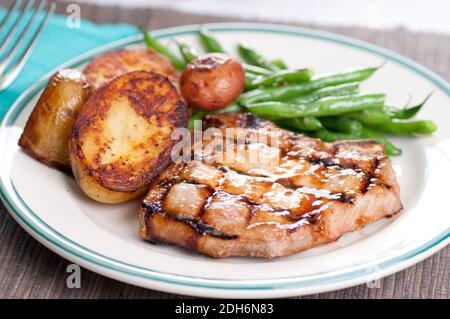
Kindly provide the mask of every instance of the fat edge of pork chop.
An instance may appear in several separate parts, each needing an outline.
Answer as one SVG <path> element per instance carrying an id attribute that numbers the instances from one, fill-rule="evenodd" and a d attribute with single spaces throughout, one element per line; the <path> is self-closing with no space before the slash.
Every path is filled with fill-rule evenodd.
<path id="1" fill-rule="evenodd" d="M 189 163 L 175 163 L 157 178 L 143 202 L 140 212 L 140 235 L 142 239 L 154 243 L 173 244 L 214 257 L 245 256 L 269 258 L 294 254 L 319 245 L 334 241 L 347 232 L 353 231 L 381 218 L 393 215 L 402 209 L 398 185 L 389 160 L 385 154 L 383 146 L 368 140 L 328 143 L 276 128 L 271 122 L 260 120 L 247 113 L 231 113 L 222 115 L 208 116 L 205 120 L 205 126 L 222 129 L 237 127 L 245 129 L 247 133 L 259 133 L 275 132 L 280 139 L 276 153 L 280 158 L 279 165 L 273 167 L 263 161 L 256 165 L 215 159 L 210 164 L 195 160 Z M 274 149 L 268 142 L 265 148 Z"/>

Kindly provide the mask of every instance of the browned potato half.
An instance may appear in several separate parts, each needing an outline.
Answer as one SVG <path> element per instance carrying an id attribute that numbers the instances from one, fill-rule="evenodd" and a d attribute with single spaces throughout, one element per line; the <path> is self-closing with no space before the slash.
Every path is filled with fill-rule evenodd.
<path id="1" fill-rule="evenodd" d="M 176 69 L 168 59 L 152 49 L 123 49 L 116 51 L 110 51 L 96 57 L 86 66 L 83 72 L 91 86 L 96 89 L 118 76 L 128 72 L 142 70 L 151 71 L 165 75 L 173 82 L 178 82 Z"/>
<path id="2" fill-rule="evenodd" d="M 143 71 L 134 71 L 118 77 L 96 90 L 82 108 L 74 124 L 70 141 L 70 153 L 72 168 L 76 179 L 82 189 L 89 197 L 104 203 L 115 203 L 127 201 L 146 191 L 149 184 L 170 162 L 170 152 L 175 142 L 170 137 L 175 128 L 187 126 L 187 107 L 169 80 L 164 76 L 153 72 Z"/>
<path id="3" fill-rule="evenodd" d="M 245 74 L 241 63 L 223 54 L 214 53 L 206 55 L 191 62 L 186 66 L 181 76 L 180 83 L 181 92 L 185 100 L 191 107 L 206 111 L 210 111 L 222 109 L 235 100 L 243 90 L 245 85 Z"/>
<path id="4" fill-rule="evenodd" d="M 91 94 L 91 90 L 84 77 L 79 70 L 65 69 L 58 72 L 53 75 L 39 99 L 27 122 L 18 144 L 31 156 L 45 164 L 67 172 L 71 172 L 69 157 L 69 151 L 68 144 L 72 126 L 76 116 L 80 108 L 85 102 Z"/>

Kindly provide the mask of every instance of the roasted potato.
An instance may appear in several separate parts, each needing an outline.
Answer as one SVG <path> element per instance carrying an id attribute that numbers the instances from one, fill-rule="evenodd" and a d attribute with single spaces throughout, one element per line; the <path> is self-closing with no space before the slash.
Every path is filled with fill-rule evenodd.
<path id="1" fill-rule="evenodd" d="M 185 68 L 180 79 L 180 89 L 183 96 L 188 105 L 194 108 L 206 111 L 212 111 L 222 109 L 235 100 L 243 90 L 245 85 L 245 75 L 244 70 L 240 62 L 225 55 L 214 53 L 202 57 L 192 61 Z"/>
<path id="2" fill-rule="evenodd" d="M 124 49 L 120 50 L 107 52 L 94 58 L 85 68 L 83 72 L 85 75 L 89 84 L 95 89 L 108 82 L 118 76 L 128 72 L 142 70 L 155 72 L 167 76 L 174 84 L 178 85 L 178 75 L 175 68 L 168 59 L 152 49 Z"/>
<path id="3" fill-rule="evenodd" d="M 54 167 L 67 172 L 71 172 L 69 157 L 69 151 L 68 144 L 72 126 L 76 116 L 80 108 L 85 102 L 91 94 L 91 90 L 84 77 L 78 70 L 66 69 L 56 73 L 51 77 L 47 86 L 40 97 L 26 124 L 23 132 L 20 138 L 19 143 L 23 150 L 36 159 L 49 166 Z"/>
<path id="4" fill-rule="evenodd" d="M 187 107 L 169 80 L 164 76 L 157 73 L 145 71 L 134 71 L 117 77 L 94 92 L 80 112 L 73 126 L 70 142 L 70 156 L 73 173 L 82 190 L 90 197 L 103 203 L 115 203 L 127 201 L 146 191 L 149 184 L 171 161 L 170 152 L 176 142 L 170 138 L 174 128 L 187 127 Z"/>

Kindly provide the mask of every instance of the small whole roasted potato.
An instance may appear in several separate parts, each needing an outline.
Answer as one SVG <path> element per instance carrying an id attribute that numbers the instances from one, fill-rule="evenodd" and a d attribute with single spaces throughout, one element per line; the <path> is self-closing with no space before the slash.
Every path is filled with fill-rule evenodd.
<path id="1" fill-rule="evenodd" d="M 185 67 L 180 79 L 180 89 L 183 96 L 188 105 L 194 108 L 206 111 L 212 111 L 222 109 L 235 100 L 243 90 L 245 85 L 245 75 L 244 70 L 240 62 L 223 54 L 214 53 L 206 55 L 191 62 Z"/>
<path id="2" fill-rule="evenodd" d="M 161 74 L 145 71 L 134 71 L 117 77 L 95 91 L 80 111 L 73 127 L 69 145 L 72 169 L 76 180 L 83 191 L 94 200 L 106 203 L 117 203 L 127 201 L 146 191 L 153 178 L 159 174 L 171 161 L 170 154 L 173 145 L 178 142 L 171 139 L 172 132 L 177 128 L 187 127 L 187 107 L 170 81 Z"/>
<path id="3" fill-rule="evenodd" d="M 146 71 L 152 71 L 167 76 L 174 84 L 178 82 L 178 75 L 175 68 L 169 59 L 152 49 L 122 49 L 120 50 L 107 52 L 96 57 L 85 67 L 83 71 L 89 84 L 95 89 L 108 82 L 114 78 L 127 72 L 143 70 Z"/>
<path id="4" fill-rule="evenodd" d="M 66 172 L 71 172 L 68 143 L 73 123 L 81 107 L 91 94 L 91 90 L 84 77 L 80 71 L 72 69 L 65 69 L 59 71 L 52 76 L 29 117 L 19 141 L 19 144 L 23 150 L 36 159 L 49 166 L 54 167 Z"/>

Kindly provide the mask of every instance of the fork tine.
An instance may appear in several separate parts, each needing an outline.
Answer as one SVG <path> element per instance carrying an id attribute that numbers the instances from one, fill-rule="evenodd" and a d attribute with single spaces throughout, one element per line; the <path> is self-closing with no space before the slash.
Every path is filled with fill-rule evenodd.
<path id="1" fill-rule="evenodd" d="M 18 60 L 11 68 L 7 75 L 3 79 L 3 81 L 0 81 L 0 90 L 4 89 L 10 85 L 21 71 L 28 60 L 44 29 L 54 12 L 56 7 L 56 3 L 51 3 L 43 19 L 42 19 L 38 28 L 33 35 L 32 39 L 28 45 L 20 56 Z"/>
<path id="2" fill-rule="evenodd" d="M 9 21 L 12 17 L 13 12 L 19 7 L 22 2 L 22 0 L 17 0 L 12 4 L 8 10 L 7 14 L 5 16 L 0 25 L 0 35 L 3 31 L 3 30 L 8 23 Z"/>
<path id="3" fill-rule="evenodd" d="M 29 32 L 40 11 L 44 8 L 46 1 L 44 0 L 40 0 L 38 7 L 32 11 L 32 15 L 28 21 L 25 27 L 21 32 L 16 41 L 16 42 L 5 56 L 6 56 L 4 60 L 0 62 L 0 75 L 4 72 L 7 66 L 15 57 L 17 53 L 26 39 Z"/>
<path id="4" fill-rule="evenodd" d="M 26 13 L 33 4 L 34 0 L 29 1 L 25 0 L 26 1 L 18 18 L 15 22 L 13 26 L 9 31 L 6 37 L 0 47 L 0 56 L 2 56 L 4 52 L 13 38 L 20 24 L 24 17 L 25 17 Z"/>

